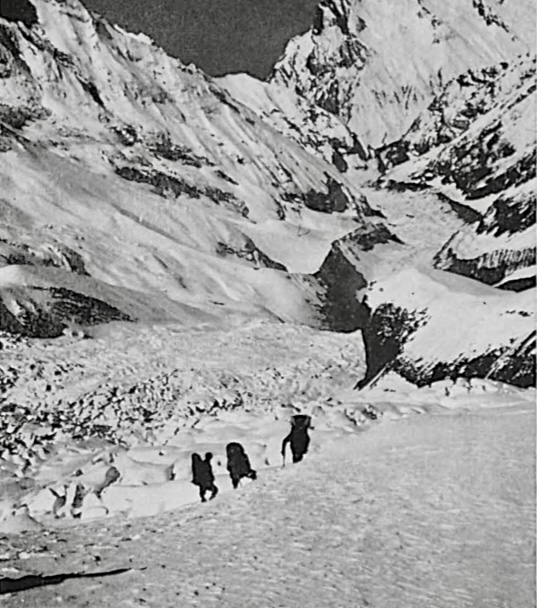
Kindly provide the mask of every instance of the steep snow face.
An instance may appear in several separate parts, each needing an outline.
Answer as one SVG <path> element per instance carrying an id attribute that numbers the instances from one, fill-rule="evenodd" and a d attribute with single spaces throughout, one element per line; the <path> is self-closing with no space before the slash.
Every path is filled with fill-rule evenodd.
<path id="1" fill-rule="evenodd" d="M 535 48 L 535 3 L 531 0 L 505 2 L 501 0 L 459 0 L 447 2 L 439 0 L 323 0 L 319 6 L 315 25 L 310 31 L 290 42 L 283 57 L 275 67 L 272 79 L 285 85 L 327 110 L 339 116 L 366 146 L 378 147 L 401 137 L 419 113 L 448 80 L 470 68 L 477 69 L 511 59 Z"/>
<path id="2" fill-rule="evenodd" d="M 476 373 L 487 375 L 499 357 L 508 357 L 509 317 L 495 306 L 483 318 L 506 325 L 499 344 L 489 344 L 486 323 L 474 342 L 457 333 L 455 346 L 439 354 L 427 340 L 452 331 L 451 320 L 431 295 L 429 272 L 435 254 L 440 268 L 452 254 L 441 249 L 448 240 L 462 250 L 452 233 L 465 229 L 461 211 L 432 191 L 425 196 L 418 190 L 429 184 L 416 165 L 412 196 L 397 190 L 412 179 L 405 173 L 411 163 L 394 167 L 387 177 L 395 188 L 382 190 L 379 183 L 367 190 L 375 210 L 355 184 L 366 153 L 348 117 L 318 108 L 315 97 L 276 76 L 269 84 L 238 76 L 215 81 L 167 56 L 144 36 L 131 36 L 85 10 L 78 1 L 35 0 L 35 14 L 0 16 L 0 184 L 1 224 L 0 292 L 5 310 L 3 330 L 45 337 L 113 320 L 232 328 L 254 318 L 296 322 L 348 332 L 364 327 L 368 354 L 380 348 L 381 356 L 369 356 L 368 376 L 400 356 L 400 347 L 420 329 L 423 365 L 482 357 Z M 505 38 L 509 11 L 502 25 L 480 5 L 440 6 L 439 2 L 421 0 L 421 16 L 414 15 L 415 3 L 405 0 L 400 22 L 394 19 L 388 2 L 377 11 L 366 3 L 324 2 L 310 41 L 332 40 L 334 48 L 359 29 L 369 37 L 389 18 L 394 42 L 385 56 L 378 53 L 378 40 L 349 46 L 349 53 L 364 50 L 363 74 L 376 73 L 383 87 L 396 69 L 403 69 L 402 53 L 406 48 L 413 59 L 408 77 L 418 82 L 416 103 L 436 86 L 430 71 L 448 51 L 455 53 L 448 70 L 467 67 L 466 50 L 475 63 L 516 52 L 524 45 L 523 36 Z M 516 197 L 528 195 L 526 180 L 513 179 L 510 162 L 525 164 L 524 122 L 530 115 L 531 90 L 520 83 L 501 85 L 503 105 L 493 105 L 450 143 L 465 153 L 453 163 L 453 181 L 468 173 L 465 159 L 487 125 L 501 113 L 514 154 L 503 154 L 512 149 L 491 137 L 490 174 L 477 173 L 470 189 L 473 195 L 504 171 L 510 189 L 502 193 L 508 207 L 525 214 Z M 449 23 L 467 17 L 481 37 L 476 52 L 458 32 L 440 37 L 432 53 L 424 42 L 410 53 L 410 39 L 399 32 L 402 24 L 417 38 L 415 22 L 432 24 L 429 4 Z M 386 131 L 387 116 L 399 117 L 406 101 L 386 113 L 387 101 L 374 93 L 374 80 L 370 88 L 350 86 L 349 108 L 354 108 L 354 95 L 372 95 L 378 102 L 367 106 L 374 132 Z M 306 79 L 316 65 L 318 82 L 351 83 L 350 74 L 362 64 L 351 61 L 341 69 L 325 54 L 300 72 Z M 489 216 L 483 219 L 483 244 L 501 223 L 514 251 L 517 239 L 528 238 L 504 221 L 504 207 L 494 198 Z M 509 307 L 522 311 L 511 336 L 517 341 L 533 329 L 526 294 L 510 294 Z M 503 286 L 532 263 L 531 256 L 514 254 L 491 283 Z M 430 163 L 449 149 L 440 141 L 414 162 Z M 526 376 L 512 369 L 501 378 L 526 383 Z M 405 267 L 423 265 L 425 270 L 405 281 Z M 369 306 L 359 300 L 368 288 L 372 297 Z M 361 6 L 370 24 L 358 20 Z M 41 253 L 35 242 L 41 242 L 50 253 Z M 409 291 L 416 300 L 405 304 Z"/>
<path id="3" fill-rule="evenodd" d="M 518 291 L 535 286 L 536 239 L 535 230 L 535 180 L 531 180 L 524 189 L 518 187 L 511 196 L 505 195 L 497 198 L 481 221 L 471 226 L 466 227 L 454 235 L 435 256 L 435 267 L 466 275 L 488 284 Z"/>
<path id="4" fill-rule="evenodd" d="M 150 152 L 166 167 L 165 161 L 183 164 L 182 171 L 193 171 L 198 183 L 204 172 L 193 170 L 205 168 L 206 183 L 217 169 L 246 174 L 254 186 L 276 186 L 266 183 L 268 177 L 281 181 L 285 170 L 294 173 L 287 181 L 304 190 L 318 185 L 318 179 L 326 180 L 325 171 L 337 178 L 337 171 L 309 157 L 265 127 L 245 108 L 239 106 L 216 84 L 194 68 L 186 68 L 142 37 L 128 35 L 95 16 L 91 16 L 78 2 L 59 3 L 43 0 L 37 3 L 38 24 L 29 30 L 21 25 L 3 27 L 6 59 L 5 75 L 7 79 L 2 102 L 27 108 L 27 118 L 12 116 L 5 108 L 5 121 L 13 127 L 30 122 L 35 111 L 41 117 L 49 115 L 55 119 L 27 125 L 26 136 L 61 138 L 64 146 L 81 133 L 120 149 L 123 156 Z M 297 155 L 307 159 L 311 167 L 300 171 Z M 107 159 L 116 167 L 123 160 L 118 152 L 119 159 Z M 226 183 L 225 178 L 215 174 L 214 183 Z"/>
<path id="5" fill-rule="evenodd" d="M 17 244 L 34 236 L 50 244 L 63 243 L 83 258 L 89 277 L 74 276 L 65 268 L 53 273 L 41 266 L 37 272 L 19 271 L 18 304 L 28 311 L 35 307 L 21 296 L 24 290 L 48 283 L 56 288 L 69 288 L 89 296 L 97 290 L 105 302 L 135 319 L 204 319 L 231 314 L 256 314 L 313 323 L 319 321 L 302 288 L 286 274 L 317 272 L 333 241 L 360 226 L 379 223 L 362 194 L 332 159 L 339 146 L 352 147 L 352 138 L 340 121 L 319 111 L 307 127 L 306 109 L 299 105 L 294 113 L 311 146 L 292 139 L 258 113 L 237 101 L 223 88 L 192 66 L 186 67 L 154 46 L 146 37 L 128 34 L 85 10 L 78 1 L 35 0 L 35 19 L 0 18 L 0 138 L 2 203 L 9 212 L 4 226 L 6 243 Z M 315 136 L 315 130 L 326 122 L 334 132 L 329 138 Z M 301 239 L 304 234 L 315 233 L 316 239 Z"/>
<path id="6" fill-rule="evenodd" d="M 364 386 L 390 370 L 397 372 L 413 383 L 422 386 L 441 379 L 463 377 L 486 377 L 526 387 L 535 385 L 535 303 L 533 290 L 517 293 L 482 287 L 478 282 L 454 275 L 423 269 L 408 269 L 394 275 L 373 288 L 368 296 L 371 309 L 370 321 L 364 333 L 368 368 L 366 376 L 358 385 Z"/>
<path id="7" fill-rule="evenodd" d="M 447 86 L 444 92 L 418 118 L 402 139 L 378 151 L 379 164 L 382 170 L 403 163 L 387 171 L 385 179 L 422 188 L 431 186 L 458 202 L 477 210 L 476 221 L 450 238 L 436 257 L 434 266 L 472 277 L 489 284 L 500 284 L 505 289 L 523 289 L 535 284 L 532 268 L 535 264 L 536 248 L 535 222 L 536 196 L 535 152 L 537 145 L 536 123 L 535 58 L 528 58 L 509 66 L 505 65 L 462 74 Z M 513 273 L 518 273 L 511 284 L 509 276 Z"/>
<path id="8" fill-rule="evenodd" d="M 510 145 L 518 150 L 529 148 L 535 143 L 535 139 L 529 131 L 533 117 L 531 110 L 534 91 L 535 67 L 535 56 L 527 56 L 510 62 L 506 61 L 477 70 L 469 70 L 462 73 L 447 83 L 443 89 L 419 115 L 410 128 L 399 140 L 379 149 L 377 155 L 382 171 L 411 159 L 424 155 L 434 148 L 454 142 L 459 136 L 466 132 L 475 136 L 476 131 L 470 131 L 471 126 L 475 129 L 483 129 L 486 123 L 497 121 L 507 113 L 512 113 L 504 129 L 510 131 Z M 510 156 L 506 148 L 504 156 Z"/>
<path id="9" fill-rule="evenodd" d="M 345 126 L 341 119 L 306 99 L 289 88 L 277 82 L 262 82 L 246 74 L 233 74 L 217 80 L 218 84 L 223 87 L 237 100 L 254 111 L 264 122 L 297 142 L 305 149 L 314 154 L 320 155 L 328 162 L 333 163 L 341 173 L 354 169 L 364 169 L 367 155 L 356 136 Z"/>

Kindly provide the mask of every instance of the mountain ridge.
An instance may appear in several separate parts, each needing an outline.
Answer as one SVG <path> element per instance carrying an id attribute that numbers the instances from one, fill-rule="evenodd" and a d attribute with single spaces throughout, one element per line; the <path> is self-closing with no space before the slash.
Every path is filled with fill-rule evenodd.
<path id="1" fill-rule="evenodd" d="M 327 82 L 338 82 L 339 53 L 351 37 L 357 47 L 342 59 L 349 74 L 368 65 L 361 37 L 370 35 L 380 23 L 361 18 L 359 10 L 372 11 L 369 2 L 321 2 L 322 18 L 306 36 L 291 42 L 272 79 L 263 83 L 243 75 L 214 79 L 168 56 L 145 36 L 129 34 L 85 9 L 78 1 L 35 0 L 36 18 L 0 18 L 0 71 L 5 85 L 0 92 L 1 203 L 7 212 L 0 233 L 5 253 L 0 274 L 1 300 L 30 337 L 39 318 L 51 327 L 49 338 L 75 327 L 129 318 L 134 323 L 176 323 L 183 327 L 232 326 L 255 319 L 302 324 L 364 336 L 369 360 L 366 381 L 391 369 L 411 369 L 406 375 L 418 385 L 453 373 L 487 375 L 498 361 L 516 352 L 511 343 L 527 344 L 534 312 L 526 292 L 535 248 L 528 230 L 498 234 L 497 221 L 509 209 L 531 216 L 531 168 L 521 180 L 500 177 L 511 174 L 510 164 L 536 146 L 532 139 L 514 138 L 507 149 L 503 138 L 522 132 L 531 118 L 530 97 L 518 100 L 516 91 L 528 90 L 530 69 L 512 59 L 526 44 L 523 38 L 510 40 L 495 14 L 521 21 L 524 11 L 489 12 L 490 3 L 457 3 L 473 17 L 455 37 L 444 36 L 423 44 L 437 45 L 432 64 L 421 47 L 412 49 L 417 62 L 407 74 L 428 85 L 409 94 L 417 103 L 406 104 L 385 74 L 399 67 L 387 61 L 374 83 L 392 87 L 385 101 L 368 88 L 377 101 L 366 106 L 377 141 L 385 141 L 390 120 L 400 139 L 373 152 L 374 142 L 356 131 L 348 118 L 319 107 L 313 90 L 294 90 L 296 72 L 292 57 L 306 61 L 300 48 L 306 39 L 320 45 L 316 57 Z M 444 15 L 444 31 L 455 9 L 442 8 L 435 0 L 406 0 L 407 30 L 394 26 L 393 45 L 386 52 L 381 43 L 375 61 L 398 56 L 401 48 L 412 47 L 412 24 L 431 28 L 435 9 Z M 504 130 L 491 145 L 496 152 L 487 173 L 480 156 L 468 170 L 456 150 L 476 150 L 490 119 L 509 106 L 512 130 Z M 475 172 L 474 189 L 457 196 L 422 174 L 427 159 L 446 170 L 444 157 L 455 158 L 451 171 L 458 179 Z M 453 330 L 445 308 L 460 300 L 479 308 L 487 323 L 475 325 L 474 317 L 456 319 L 460 331 L 443 346 L 440 336 Z M 457 99 L 481 104 L 480 110 L 449 118 L 451 134 L 435 122 L 464 85 L 468 95 Z M 479 46 L 463 60 L 463 33 L 480 19 Z M 513 64 L 480 78 L 474 63 L 501 60 L 508 55 Z M 434 61 L 454 44 L 456 60 L 440 78 Z M 477 228 L 484 248 L 466 263 L 461 255 Z M 532 384 L 534 378 L 504 371 L 500 379 Z M 62 257 L 41 254 L 35 240 L 67 253 Z M 64 319 L 51 315 L 50 293 L 57 296 Z M 490 198 L 480 195 L 489 178 L 498 185 Z M 387 0 L 376 18 L 394 20 Z M 346 101 L 351 114 L 361 108 L 353 94 Z M 445 79 L 461 68 L 453 77 L 474 80 L 469 86 Z M 475 278 L 477 285 L 468 296 L 467 279 L 454 272 Z M 520 357 L 531 363 L 535 352 L 525 346 Z M 82 260 L 83 274 L 65 260 Z M 504 295 L 511 280 L 520 293 Z M 307 86 L 311 71 L 306 65 L 301 76 Z M 488 336 L 487 324 L 498 327 L 495 337 Z M 351 92 L 357 84 L 349 76 L 345 82 Z M 453 271 L 452 276 L 436 275 L 441 269 Z M 514 115 L 525 104 L 522 120 Z M 497 284 L 500 296 L 485 283 Z M 295 71 L 287 79 L 285 65 Z M 78 309 L 71 293 L 79 293 Z"/>
<path id="2" fill-rule="evenodd" d="M 436 0 L 373 1 L 323 0 L 319 5 L 315 24 L 309 32 L 292 40 L 274 70 L 272 79 L 293 89 L 311 101 L 341 117 L 366 148 L 377 148 L 399 138 L 447 81 L 468 69 L 492 65 L 530 51 L 535 52 L 535 38 L 531 23 L 535 22 L 535 4 L 528 1 L 516 6 L 494 0 L 471 0 L 447 4 Z"/>

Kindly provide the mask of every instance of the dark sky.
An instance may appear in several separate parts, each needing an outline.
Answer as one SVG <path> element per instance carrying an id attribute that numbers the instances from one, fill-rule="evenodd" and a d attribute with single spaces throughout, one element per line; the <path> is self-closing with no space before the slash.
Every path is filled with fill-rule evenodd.
<path id="1" fill-rule="evenodd" d="M 220 75 L 231 72 L 245 71 L 262 78 L 266 77 L 283 50 L 286 42 L 292 37 L 307 30 L 313 22 L 313 18 L 318 0 L 82 0 L 86 7 L 96 11 L 129 31 L 146 33 L 170 54 L 175 56 L 185 63 L 193 62 L 209 74 Z"/>

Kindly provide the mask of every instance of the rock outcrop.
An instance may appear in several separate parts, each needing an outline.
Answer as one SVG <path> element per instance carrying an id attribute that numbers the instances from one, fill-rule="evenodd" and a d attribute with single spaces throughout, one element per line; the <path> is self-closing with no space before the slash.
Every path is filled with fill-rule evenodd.
<path id="1" fill-rule="evenodd" d="M 524 289 L 535 285 L 536 158 L 537 138 L 534 127 L 536 117 L 535 58 L 527 58 L 511 63 L 463 74 L 454 80 L 417 120 L 407 134 L 399 141 L 377 152 L 382 170 L 387 171 L 387 178 L 408 185 L 436 188 L 459 204 L 463 204 L 477 212 L 476 220 L 452 237 L 435 256 L 435 267 L 464 275 L 504 289 Z"/>
<path id="2" fill-rule="evenodd" d="M 360 166 L 355 138 L 338 119 L 281 89 L 277 94 L 258 83 L 255 103 L 248 105 L 250 97 L 168 56 L 145 36 L 129 34 L 87 10 L 79 1 L 36 0 L 28 4 L 31 10 L 0 15 L 0 175 L 2 203 L 9 209 L 7 234 L 16 234 L 22 219 L 26 234 L 42 234 L 70 250 L 70 258 L 61 262 L 63 278 L 47 286 L 74 290 L 68 266 L 79 260 L 87 278 L 81 297 L 102 300 L 128 317 L 144 320 L 168 318 L 182 323 L 194 318 L 247 314 L 311 323 L 319 316 L 297 288 L 287 295 L 284 286 L 290 282 L 286 267 L 294 267 L 295 251 L 286 256 L 263 250 L 264 234 L 253 236 L 252 227 L 270 226 L 271 239 L 288 239 L 290 234 L 315 229 L 324 249 L 337 224 L 336 237 L 356 229 L 356 222 L 369 226 L 380 224 L 346 169 Z M 302 239 L 294 237 L 299 258 Z M 257 270 L 267 271 L 260 282 Z M 273 297 L 275 286 L 283 297 Z M 43 275 L 39 288 L 47 289 Z M 229 252 L 252 252 L 230 256 Z M 319 133 L 327 125 L 327 135 Z"/>
<path id="3" fill-rule="evenodd" d="M 529 0 L 523 0 L 515 5 L 497 0 L 458 0 L 448 4 L 439 0 L 361 0 L 323 0 L 319 5 L 315 24 L 307 33 L 292 40 L 274 70 L 273 80 L 290 88 L 327 111 L 339 116 L 366 148 L 378 148 L 400 138 L 448 81 L 469 69 L 476 70 L 505 61 L 509 62 L 518 55 L 535 49 L 535 36 L 530 24 L 535 22 L 535 5 Z"/>
<path id="4" fill-rule="evenodd" d="M 534 292 L 515 293 L 489 288 L 485 290 L 474 281 L 438 271 L 421 272 L 409 269 L 393 277 L 371 292 L 369 298 L 370 316 L 363 333 L 367 357 L 367 373 L 357 386 L 362 388 L 389 371 L 395 371 L 417 386 L 423 386 L 442 379 L 484 377 L 524 387 L 535 386 L 536 349 Z"/>

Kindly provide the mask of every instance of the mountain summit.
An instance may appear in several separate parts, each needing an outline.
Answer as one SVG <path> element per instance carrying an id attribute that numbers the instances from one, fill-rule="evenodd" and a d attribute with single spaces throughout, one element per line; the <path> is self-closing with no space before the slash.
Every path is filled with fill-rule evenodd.
<path id="1" fill-rule="evenodd" d="M 436 0 L 321 0 L 313 27 L 305 34 L 292 40 L 274 69 L 272 79 L 284 84 L 317 105 L 338 116 L 357 135 L 364 146 L 376 148 L 398 139 L 408 130 L 420 111 L 424 110 L 448 81 L 465 71 L 511 61 L 519 55 L 535 51 L 535 3 L 531 0 L 510 1 L 496 0 L 456 0 L 448 2 Z"/>

